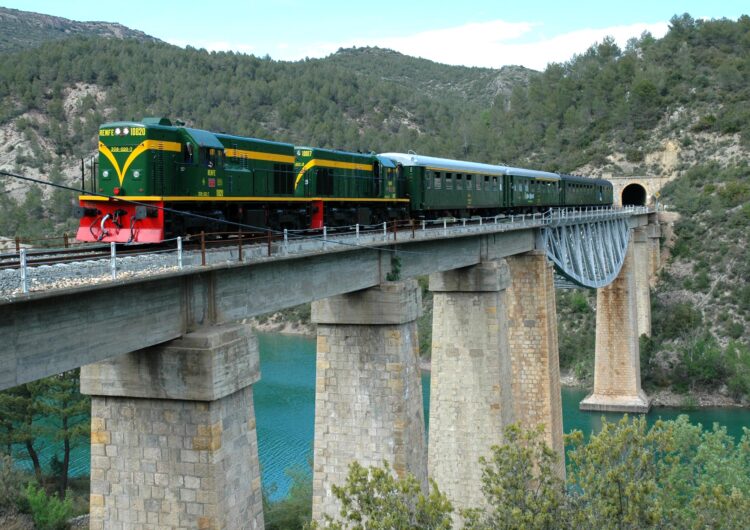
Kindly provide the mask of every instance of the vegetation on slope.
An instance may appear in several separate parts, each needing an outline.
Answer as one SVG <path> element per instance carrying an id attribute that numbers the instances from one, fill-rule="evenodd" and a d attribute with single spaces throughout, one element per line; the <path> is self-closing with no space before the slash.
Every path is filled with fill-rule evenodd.
<path id="1" fill-rule="evenodd" d="M 608 39 L 564 64 L 553 64 L 540 74 L 513 70 L 514 89 L 493 91 L 503 73 L 497 70 L 446 66 L 375 48 L 344 49 L 325 59 L 284 62 L 250 56 L 179 48 L 161 43 L 79 37 L 44 44 L 35 49 L 0 55 L 0 126 L 17 136 L 0 153 L 18 169 L 64 179 L 82 156 L 95 153 L 96 127 L 105 120 L 160 115 L 181 118 L 194 126 L 292 142 L 365 151 L 414 150 L 435 155 L 602 175 L 645 174 L 675 179 L 663 192 L 662 202 L 684 215 L 676 227 L 677 244 L 654 295 L 654 339 L 644 344 L 644 381 L 653 385 L 723 390 L 736 396 L 747 395 L 748 298 L 747 269 L 748 186 L 746 158 L 750 142 L 750 19 L 703 21 L 684 15 L 672 18 L 670 31 L 660 40 L 645 34 L 622 49 Z M 62 193 L 50 195 L 34 190 L 25 201 L 0 188 L 0 234 L 33 236 L 64 225 L 71 197 Z M 561 361 L 564 368 L 574 368 L 580 377 L 590 375 L 593 350 L 593 296 L 579 293 L 559 295 Z M 691 359 L 715 358 L 723 368 L 707 375 L 691 366 Z M 666 142 L 673 148 L 674 160 L 669 166 L 657 163 Z"/>
<path id="2" fill-rule="evenodd" d="M 615 424 L 603 420 L 602 430 L 586 441 L 579 430 L 566 437 L 571 447 L 567 469 L 567 484 L 557 473 L 559 457 L 542 442 L 539 431 L 525 432 L 513 425 L 506 429 L 503 444 L 493 448 L 491 457 L 483 460 L 482 488 L 486 501 L 486 506 L 461 511 L 465 529 L 558 529 L 575 528 L 630 529 L 663 528 L 709 528 L 744 529 L 750 516 L 750 430 L 738 444 L 720 428 L 709 431 L 690 424 L 685 415 L 674 421 L 660 421 L 647 430 L 645 418 L 630 421 L 627 417 Z M 365 468 L 354 462 L 350 467 L 346 484 L 333 487 L 333 492 L 342 505 L 340 515 L 313 527 L 330 529 L 365 528 L 361 523 L 367 520 L 367 528 L 454 528 L 452 517 L 457 511 L 432 482 L 429 495 L 425 495 L 414 477 L 395 479 L 388 466 Z"/>
<path id="3" fill-rule="evenodd" d="M 136 30 L 131 29 L 116 23 L 100 22 L 80 22 L 48 15 L 0 7 L 0 25 L 3 30 L 0 36 L 0 52 L 9 52 L 37 46 L 51 40 L 59 40 L 82 35 L 98 36 L 108 38 L 130 38 L 145 41 L 156 41 L 156 39 Z"/>

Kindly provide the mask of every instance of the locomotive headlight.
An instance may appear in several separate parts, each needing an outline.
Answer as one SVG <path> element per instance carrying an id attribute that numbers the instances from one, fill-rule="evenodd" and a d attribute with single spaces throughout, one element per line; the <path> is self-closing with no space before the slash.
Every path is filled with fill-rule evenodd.
<path id="1" fill-rule="evenodd" d="M 102 175 L 104 178 L 108 178 L 109 176 L 109 172 L 108 170 L 104 170 L 102 174 Z"/>
<path id="2" fill-rule="evenodd" d="M 120 135 L 121 134 L 121 130 L 119 127 L 115 129 L 115 133 L 116 135 Z"/>
<path id="3" fill-rule="evenodd" d="M 133 173 L 133 177 L 135 178 L 139 178 L 140 176 L 140 174 L 139 170 L 135 170 Z"/>
<path id="4" fill-rule="evenodd" d="M 127 127 L 123 129 L 123 135 L 128 135 L 129 133 L 129 127 L 128 129 Z"/>

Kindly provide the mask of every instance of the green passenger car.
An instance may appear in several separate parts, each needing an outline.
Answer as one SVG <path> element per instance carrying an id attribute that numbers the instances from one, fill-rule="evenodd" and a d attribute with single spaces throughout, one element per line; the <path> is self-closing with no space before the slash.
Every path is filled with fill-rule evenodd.
<path id="1" fill-rule="evenodd" d="M 431 218 L 446 216 L 492 215 L 501 209 L 521 212 L 545 209 L 559 204 L 560 175 L 554 173 L 502 166 L 399 153 L 385 153 L 380 156 L 390 158 L 403 167 L 413 210 L 422 212 L 422 217 Z"/>
<path id="2" fill-rule="evenodd" d="M 603 206 L 611 205 L 613 200 L 613 188 L 611 182 L 601 179 L 595 179 L 569 175 L 563 175 L 562 185 L 560 193 L 560 206 L 572 207 Z"/>

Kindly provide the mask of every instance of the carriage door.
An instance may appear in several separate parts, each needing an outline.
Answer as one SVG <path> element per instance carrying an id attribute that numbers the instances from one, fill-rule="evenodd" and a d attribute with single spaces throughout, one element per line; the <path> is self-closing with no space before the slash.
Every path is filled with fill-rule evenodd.
<path id="1" fill-rule="evenodd" d="M 372 173 L 374 182 L 373 183 L 373 190 L 372 188 L 373 197 L 380 197 L 381 192 L 381 188 L 382 174 L 381 175 L 382 168 L 378 162 L 373 162 L 373 171 Z"/>

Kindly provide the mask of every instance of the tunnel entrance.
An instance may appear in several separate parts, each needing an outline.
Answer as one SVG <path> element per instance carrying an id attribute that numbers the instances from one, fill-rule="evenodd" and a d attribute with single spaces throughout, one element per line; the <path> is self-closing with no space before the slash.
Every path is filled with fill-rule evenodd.
<path id="1" fill-rule="evenodd" d="M 632 205 L 639 206 L 645 206 L 646 204 L 647 194 L 645 188 L 639 184 L 630 184 L 623 189 L 621 196 L 621 201 L 623 206 L 628 206 Z"/>

